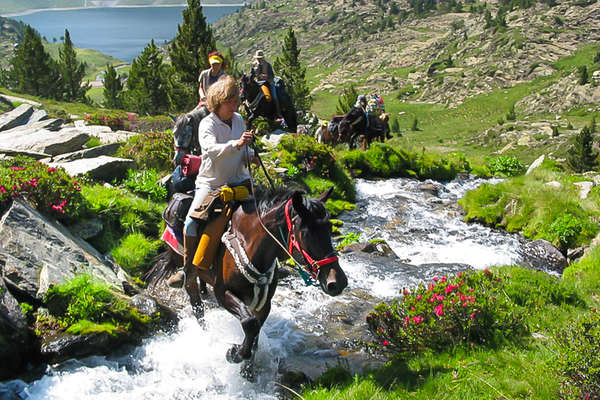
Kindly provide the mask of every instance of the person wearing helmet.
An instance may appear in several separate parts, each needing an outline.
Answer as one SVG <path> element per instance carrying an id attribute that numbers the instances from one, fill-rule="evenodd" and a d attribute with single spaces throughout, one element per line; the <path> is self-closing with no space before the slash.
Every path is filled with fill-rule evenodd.
<path id="1" fill-rule="evenodd" d="M 282 115 L 278 99 L 276 88 L 274 84 L 274 72 L 272 67 L 270 63 L 265 60 L 264 53 L 262 50 L 257 50 L 254 56 L 254 61 L 252 65 L 251 73 L 250 76 L 258 81 L 264 81 L 266 85 L 268 85 L 275 103 L 277 115 L 280 116 Z"/>
<path id="2" fill-rule="evenodd" d="M 206 93 L 208 92 L 208 88 L 223 76 L 226 75 L 225 68 L 225 62 L 222 53 L 218 51 L 215 51 L 208 54 L 208 61 L 210 65 L 210 69 L 203 70 L 200 74 L 198 79 L 199 85 L 198 94 L 199 92 L 199 102 L 198 106 L 201 107 L 206 105 Z"/>
<path id="3" fill-rule="evenodd" d="M 356 102 L 354 106 L 355 107 L 361 109 L 365 112 L 366 112 L 367 99 L 365 94 L 362 95 L 358 95 L 357 98 Z"/>

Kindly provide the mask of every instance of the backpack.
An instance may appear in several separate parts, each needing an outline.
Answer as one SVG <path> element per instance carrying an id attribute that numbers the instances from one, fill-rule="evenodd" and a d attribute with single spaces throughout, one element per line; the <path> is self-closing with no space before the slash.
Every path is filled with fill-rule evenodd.
<path id="1" fill-rule="evenodd" d="M 186 217 L 194 197 L 194 196 L 184 193 L 174 193 L 171 199 L 162 214 L 162 218 L 169 226 L 177 231 L 182 231 Z"/>

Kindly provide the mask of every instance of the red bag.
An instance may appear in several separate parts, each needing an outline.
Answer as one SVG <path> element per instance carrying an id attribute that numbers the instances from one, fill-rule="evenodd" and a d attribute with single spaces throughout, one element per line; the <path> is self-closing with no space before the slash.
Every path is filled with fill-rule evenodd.
<path id="1" fill-rule="evenodd" d="M 202 158 L 203 157 L 189 154 L 186 154 L 181 160 L 180 164 L 181 166 L 182 173 L 185 177 L 190 176 L 197 175 L 202 161 Z"/>

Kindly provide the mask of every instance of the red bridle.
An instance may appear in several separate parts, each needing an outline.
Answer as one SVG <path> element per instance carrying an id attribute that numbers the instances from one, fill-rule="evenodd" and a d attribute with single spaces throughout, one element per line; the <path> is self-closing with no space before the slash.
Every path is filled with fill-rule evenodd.
<path id="1" fill-rule="evenodd" d="M 316 279 L 319 271 L 319 268 L 325 265 L 338 261 L 338 258 L 335 252 L 330 256 L 320 260 L 314 260 L 300 245 L 293 232 L 293 226 L 289 211 L 292 203 L 292 199 L 289 199 L 285 206 L 285 213 L 286 221 L 289 233 L 288 241 L 289 245 L 289 253 L 292 254 L 294 248 L 301 253 L 308 264 L 304 266 L 311 275 L 313 279 Z"/>

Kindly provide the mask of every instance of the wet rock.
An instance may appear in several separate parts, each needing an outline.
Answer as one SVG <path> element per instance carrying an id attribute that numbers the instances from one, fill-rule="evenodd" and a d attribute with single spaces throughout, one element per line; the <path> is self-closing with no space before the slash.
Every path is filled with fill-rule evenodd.
<path id="1" fill-rule="evenodd" d="M 542 164 L 546 157 L 545 155 L 542 155 L 536 159 L 529 167 L 526 172 L 526 175 L 529 175 L 534 169 L 538 168 Z"/>
<path id="2" fill-rule="evenodd" d="M 355 243 L 345 246 L 342 251 L 343 253 L 354 252 L 360 252 L 372 254 L 377 255 L 383 257 L 387 257 L 398 258 L 398 257 L 388 244 L 383 240 L 375 240 L 368 242 L 363 242 Z"/>
<path id="3" fill-rule="evenodd" d="M 567 252 L 567 259 L 569 263 L 570 263 L 584 255 L 586 248 L 582 246 L 574 249 L 568 249 Z"/>
<path id="4" fill-rule="evenodd" d="M 76 224 L 70 227 L 70 230 L 73 235 L 82 239 L 87 240 L 96 236 L 103 231 L 104 227 L 102 221 L 98 218 L 93 218 L 80 221 Z"/>
<path id="5" fill-rule="evenodd" d="M 586 181 L 580 181 L 582 182 L 577 182 L 573 183 L 579 190 L 579 195 L 580 199 L 586 199 L 588 196 L 591 190 L 594 186 L 594 182 Z"/>
<path id="6" fill-rule="evenodd" d="M 135 167 L 135 162 L 132 160 L 107 156 L 99 156 L 99 157 L 80 159 L 64 163 L 49 163 L 51 166 L 64 168 L 69 175 L 73 176 L 84 175 L 88 174 L 90 178 L 105 181 L 112 181 L 113 179 L 122 177 L 126 174 L 127 170 Z"/>
<path id="7" fill-rule="evenodd" d="M 24 124 L 30 117 L 33 114 L 34 110 L 33 106 L 28 104 L 21 104 L 16 108 L 6 113 L 0 115 L 0 131 L 5 131 Z"/>
<path id="8" fill-rule="evenodd" d="M 146 294 L 137 294 L 131 298 L 130 304 L 134 307 L 141 313 L 150 317 L 154 318 L 158 317 L 160 321 L 159 322 L 160 327 L 170 328 L 176 324 L 178 319 L 176 310 L 162 303 L 156 299 Z"/>
<path id="9" fill-rule="evenodd" d="M 430 182 L 426 182 L 419 185 L 419 190 L 426 192 L 434 196 L 438 196 L 441 190 L 443 190 L 443 185 L 436 183 Z"/>
<path id="10" fill-rule="evenodd" d="M 567 265 L 567 260 L 560 250 L 546 240 L 542 239 L 539 239 L 534 241 L 525 243 L 518 251 L 519 255 L 522 257 L 521 265 L 527 267 L 547 272 L 554 272 L 561 273 Z"/>
<path id="11" fill-rule="evenodd" d="M 32 348 L 32 342 L 28 327 L 26 318 L 19 307 L 19 303 L 9 291 L 3 279 L 0 279 L 0 379 L 5 379 L 14 376 L 21 371 L 27 362 L 29 350 Z"/>
<path id="12" fill-rule="evenodd" d="M 90 334 L 78 336 L 65 333 L 61 333 L 42 338 L 40 353 L 43 361 L 49 363 L 58 363 L 73 358 L 78 358 L 100 354 L 107 355 L 115 351 L 116 348 L 126 344 L 136 344 L 140 343 L 141 338 L 123 334 L 117 335 L 112 335 L 106 332 L 95 332 Z"/>
<path id="13" fill-rule="evenodd" d="M 54 221 L 47 219 L 26 203 L 17 199 L 0 222 L 0 259 L 3 264 L 2 274 L 4 278 L 30 298 L 36 300 L 41 300 L 50 285 L 59 285 L 81 273 L 88 273 L 111 286 L 116 290 L 122 292 L 122 279 L 119 279 L 119 271 L 102 261 L 102 256 L 90 245 L 82 239 L 74 237 L 66 228 Z"/>
<path id="14" fill-rule="evenodd" d="M 0 383 L 0 400 L 20 400 L 25 398 L 24 390 L 26 389 L 27 385 L 24 381 L 18 379 L 2 383 Z"/>

